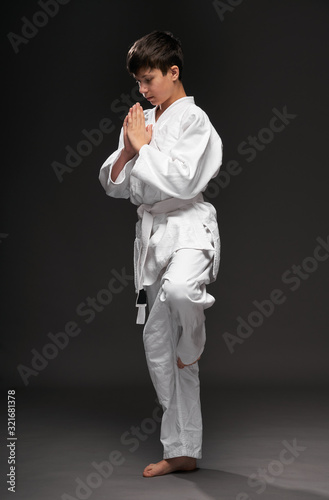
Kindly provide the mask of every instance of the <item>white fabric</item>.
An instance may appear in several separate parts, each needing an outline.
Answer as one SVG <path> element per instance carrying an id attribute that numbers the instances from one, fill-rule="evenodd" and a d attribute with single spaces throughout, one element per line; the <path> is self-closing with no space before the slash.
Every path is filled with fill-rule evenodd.
<path id="1" fill-rule="evenodd" d="M 100 182 L 109 196 L 120 198 L 130 198 L 132 203 L 138 205 L 145 204 L 152 205 L 157 202 L 170 198 L 190 199 L 204 191 L 211 178 L 217 176 L 222 160 L 222 142 L 205 112 L 195 105 L 193 97 L 182 97 L 169 106 L 155 123 L 155 107 L 144 111 L 146 125 L 153 124 L 153 131 L 151 143 L 142 147 L 139 153 L 125 165 L 114 183 L 111 179 L 111 171 L 123 148 L 123 130 L 121 130 L 118 149 L 102 164 L 99 176 Z M 202 201 L 175 211 L 154 216 L 152 231 L 148 247 L 148 255 L 144 268 L 143 285 L 148 285 L 155 281 L 173 253 L 180 248 L 215 249 L 212 280 L 216 278 L 219 264 L 220 242 L 215 208 L 210 203 Z M 136 228 L 135 250 L 134 255 L 136 292 L 138 287 L 136 271 L 141 249 L 141 218 L 139 218 Z"/>
<path id="2" fill-rule="evenodd" d="M 123 130 L 121 130 L 118 149 L 102 164 L 99 176 L 100 182 L 109 196 L 120 198 L 130 198 L 131 202 L 139 207 L 134 252 L 135 285 L 137 293 L 142 286 L 146 290 L 149 309 L 149 316 L 143 332 L 145 351 L 151 378 L 164 411 L 161 429 L 161 438 L 164 448 L 164 458 L 179 456 L 201 457 L 202 423 L 199 390 L 198 363 L 179 369 L 177 365 L 177 356 L 186 364 L 193 363 L 202 353 L 205 343 L 205 324 L 204 309 L 214 304 L 214 298 L 206 292 L 206 285 L 215 279 L 218 271 L 220 252 L 220 242 L 215 207 L 203 200 L 202 194 L 211 178 L 217 176 L 222 160 L 222 142 L 203 110 L 196 106 L 193 97 L 185 97 L 176 101 L 164 111 L 155 123 L 155 108 L 144 111 L 146 125 L 153 124 L 153 131 L 151 143 L 142 147 L 137 155 L 127 163 L 114 183 L 111 179 L 111 170 L 123 150 Z M 145 308 L 140 306 L 138 322 L 144 322 Z"/>
<path id="3" fill-rule="evenodd" d="M 190 249 L 183 249 L 174 253 L 165 271 L 153 285 L 147 286 L 146 290 L 150 312 L 143 334 L 143 339 L 147 363 L 152 381 L 164 413 L 162 418 L 160 438 L 164 448 L 163 458 L 186 456 L 202 458 L 202 420 L 200 398 L 199 369 L 198 362 L 180 369 L 176 364 L 179 356 L 184 364 L 194 363 L 203 352 L 206 337 L 203 311 L 214 303 L 214 298 L 206 292 L 206 285 L 211 278 L 213 251 L 205 251 Z"/>
<path id="4" fill-rule="evenodd" d="M 187 200 L 183 200 L 176 198 L 170 198 L 156 203 L 152 205 L 143 204 L 137 209 L 138 216 L 142 219 L 141 232 L 141 251 L 139 252 L 138 259 L 136 266 L 136 291 L 137 293 L 143 288 L 143 281 L 147 284 L 147 276 L 145 276 L 144 269 L 148 253 L 149 242 L 153 224 L 153 216 L 158 215 L 163 213 L 167 214 L 169 213 L 187 206 L 187 205 L 203 201 L 203 197 L 201 193 L 191 199 Z M 136 305 L 138 307 L 137 324 L 144 324 L 145 320 L 145 305 L 139 304 L 137 294 Z M 154 281 L 151 277 L 151 283 Z"/>

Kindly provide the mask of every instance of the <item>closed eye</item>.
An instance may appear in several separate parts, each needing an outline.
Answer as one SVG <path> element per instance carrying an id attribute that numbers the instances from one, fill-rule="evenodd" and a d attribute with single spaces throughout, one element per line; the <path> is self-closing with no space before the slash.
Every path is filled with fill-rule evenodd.
<path id="1" fill-rule="evenodd" d="M 145 79 L 145 83 L 150 83 L 152 81 L 152 77 L 151 79 Z M 141 82 L 139 80 L 135 80 L 138 85 L 140 85 Z"/>

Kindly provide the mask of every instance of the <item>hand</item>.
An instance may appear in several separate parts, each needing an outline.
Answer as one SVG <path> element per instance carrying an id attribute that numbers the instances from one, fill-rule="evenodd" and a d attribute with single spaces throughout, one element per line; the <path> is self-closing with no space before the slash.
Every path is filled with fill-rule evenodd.
<path id="1" fill-rule="evenodd" d="M 145 119 L 142 106 L 137 102 L 133 107 L 131 107 L 127 116 L 125 120 L 126 124 L 126 130 L 128 143 L 128 147 L 130 146 L 134 150 L 135 154 L 138 153 L 142 146 L 150 143 L 152 136 L 152 125 L 145 127 Z"/>
<path id="2" fill-rule="evenodd" d="M 177 362 L 177 366 L 181 369 L 185 367 L 186 366 L 190 366 L 196 363 L 200 360 L 201 356 L 196 360 L 196 361 L 190 364 L 184 364 L 178 356 Z"/>
<path id="3" fill-rule="evenodd" d="M 124 120 L 123 124 L 124 144 L 124 153 L 125 151 L 127 157 L 132 158 L 136 153 L 130 142 L 129 138 L 128 137 L 128 130 L 127 132 L 128 124 L 128 115 L 127 115 Z"/>

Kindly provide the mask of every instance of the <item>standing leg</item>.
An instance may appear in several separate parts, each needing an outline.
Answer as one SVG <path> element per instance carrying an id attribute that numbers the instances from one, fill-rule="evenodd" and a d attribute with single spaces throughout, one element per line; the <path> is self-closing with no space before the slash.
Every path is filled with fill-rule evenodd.
<path id="1" fill-rule="evenodd" d="M 147 362 L 151 378 L 163 409 L 163 414 L 160 439 L 164 447 L 163 473 L 158 471 L 155 475 L 167 473 L 177 469 L 168 470 L 168 464 L 170 460 L 185 458 L 190 462 L 201 457 L 202 433 L 202 423 L 200 399 L 199 366 L 197 362 L 181 369 L 177 367 L 177 360 L 180 356 L 184 364 L 190 364 L 197 360 L 203 350 L 205 341 L 204 309 L 213 304 L 214 300 L 205 290 L 205 285 L 209 283 L 213 252 L 190 249 L 183 249 L 175 252 L 165 272 L 157 282 L 146 289 L 150 311 L 149 317 L 143 333 L 143 338 Z"/>

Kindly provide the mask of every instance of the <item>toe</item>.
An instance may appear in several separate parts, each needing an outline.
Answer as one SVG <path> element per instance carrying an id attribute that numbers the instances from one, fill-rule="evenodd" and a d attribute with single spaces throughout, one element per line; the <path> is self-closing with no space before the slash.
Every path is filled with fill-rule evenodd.
<path id="1" fill-rule="evenodd" d="M 150 475 L 153 468 L 155 464 L 148 464 L 150 465 L 146 466 L 143 472 L 143 475 L 146 476 L 146 475 L 148 476 Z"/>
<path id="2" fill-rule="evenodd" d="M 147 466 L 146 466 L 144 470 L 151 470 L 154 466 L 155 464 L 152 463 L 150 464 Z"/>
<path id="3" fill-rule="evenodd" d="M 152 477 L 154 475 L 152 471 L 154 470 L 151 468 L 146 468 L 143 473 L 143 476 L 146 477 Z"/>

